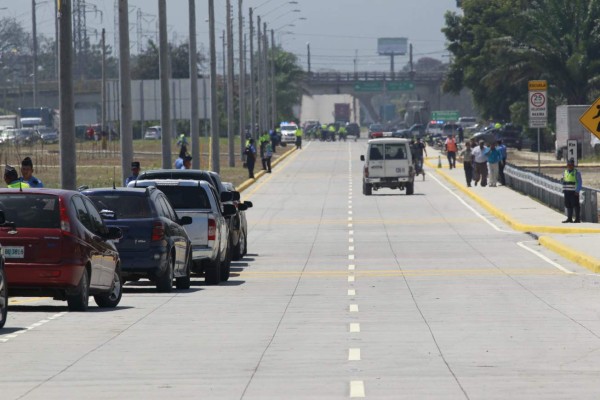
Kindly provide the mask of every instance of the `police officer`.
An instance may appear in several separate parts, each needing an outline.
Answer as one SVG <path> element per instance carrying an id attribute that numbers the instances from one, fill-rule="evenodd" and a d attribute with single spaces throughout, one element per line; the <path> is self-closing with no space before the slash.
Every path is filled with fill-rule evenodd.
<path id="1" fill-rule="evenodd" d="M 23 189 L 30 188 L 29 183 L 19 180 L 18 174 L 15 168 L 9 165 L 5 165 L 4 178 L 8 188 Z"/>
<path id="2" fill-rule="evenodd" d="M 25 157 L 21 163 L 21 172 L 22 176 L 20 180 L 29 184 L 30 187 L 35 188 L 40 188 L 44 187 L 42 181 L 37 178 L 33 176 L 33 165 L 32 161 L 30 157 Z"/>
<path id="3" fill-rule="evenodd" d="M 259 141 L 259 150 L 262 164 L 262 168 L 263 170 L 267 170 L 268 169 L 266 163 L 265 152 L 265 148 L 266 146 L 271 140 L 270 136 L 268 132 L 265 132 L 260 136 Z"/>
<path id="4" fill-rule="evenodd" d="M 125 186 L 127 186 L 131 182 L 137 180 L 140 172 L 140 162 L 138 161 L 133 161 L 131 164 L 131 171 L 132 175 L 127 178 L 126 177 Z"/>
<path id="5" fill-rule="evenodd" d="M 564 172 L 562 180 L 565 205 L 567 209 L 567 219 L 561 222 L 566 223 L 580 223 L 580 209 L 579 196 L 582 186 L 582 180 L 580 172 L 574 167 L 574 159 L 569 159 L 567 163 L 567 168 Z M 575 220 L 573 220 L 573 211 L 575 211 Z"/>
<path id="6" fill-rule="evenodd" d="M 302 149 L 302 140 L 303 132 L 301 128 L 299 126 L 295 132 L 296 142 L 295 141 L 296 149 Z"/>
<path id="7" fill-rule="evenodd" d="M 340 127 L 338 131 L 339 136 L 340 140 L 342 140 L 346 141 L 347 130 L 346 130 L 345 126 L 340 126 Z"/>
<path id="8" fill-rule="evenodd" d="M 331 139 L 331 141 L 335 141 L 336 129 L 334 124 L 330 124 L 328 128 L 328 132 Z"/>

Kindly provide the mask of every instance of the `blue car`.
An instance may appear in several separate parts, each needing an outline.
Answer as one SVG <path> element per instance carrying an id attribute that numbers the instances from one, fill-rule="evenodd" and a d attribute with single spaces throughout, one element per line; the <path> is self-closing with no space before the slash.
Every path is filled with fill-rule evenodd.
<path id="1" fill-rule="evenodd" d="M 159 190 L 153 187 L 147 188 L 116 188 L 90 189 L 83 191 L 94 203 L 105 220 L 107 226 L 120 228 L 123 236 L 115 244 L 120 256 L 122 277 L 123 281 L 136 281 L 144 277 L 154 282 L 159 292 L 171 292 L 174 279 L 177 289 L 189 289 L 192 263 L 191 243 L 183 226 L 192 223 L 190 216 L 179 218 L 165 195 Z"/>

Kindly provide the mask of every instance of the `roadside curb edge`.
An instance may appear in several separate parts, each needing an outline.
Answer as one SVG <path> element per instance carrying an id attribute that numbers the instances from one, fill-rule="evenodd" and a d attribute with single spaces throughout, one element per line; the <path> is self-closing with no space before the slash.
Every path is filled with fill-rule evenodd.
<path id="1" fill-rule="evenodd" d="M 259 177 L 260 178 L 267 173 L 263 170 L 262 170 L 255 174 L 255 179 L 248 179 L 241 184 L 238 188 L 236 188 L 238 192 L 242 192 L 253 184 L 258 181 Z M 276 166 L 294 152 L 297 149 L 294 147 L 284 153 L 274 161 L 271 166 L 272 168 Z"/>
<path id="2" fill-rule="evenodd" d="M 574 262 L 581 266 L 582 266 L 595 273 L 600 273 L 600 261 L 594 257 L 584 254 L 582 254 L 566 245 L 548 236 L 541 236 L 538 240 L 539 244 L 556 253 L 561 256 Z"/>
<path id="3" fill-rule="evenodd" d="M 501 219 L 515 230 L 523 232 L 539 232 L 544 233 L 567 234 L 600 233 L 600 229 L 590 228 L 580 228 L 558 227 L 524 224 L 515 220 L 510 216 L 502 212 L 486 200 L 464 187 L 448 174 L 434 167 L 429 161 L 424 161 L 428 166 L 436 171 L 440 175 L 458 189 L 470 197 L 495 216 Z"/>

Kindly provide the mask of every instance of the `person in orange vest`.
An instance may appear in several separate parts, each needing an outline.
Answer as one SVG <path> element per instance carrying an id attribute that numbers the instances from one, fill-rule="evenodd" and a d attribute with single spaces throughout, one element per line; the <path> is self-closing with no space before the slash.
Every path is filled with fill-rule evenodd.
<path id="1" fill-rule="evenodd" d="M 456 160 L 457 144 L 454 135 L 450 135 L 446 140 L 445 143 L 445 147 L 447 152 L 447 156 L 450 169 L 455 168 L 456 168 Z"/>

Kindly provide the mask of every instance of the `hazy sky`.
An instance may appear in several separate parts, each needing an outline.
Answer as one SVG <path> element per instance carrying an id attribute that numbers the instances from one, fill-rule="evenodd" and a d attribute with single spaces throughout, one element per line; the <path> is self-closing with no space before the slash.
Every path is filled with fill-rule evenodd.
<path id="1" fill-rule="evenodd" d="M 276 41 L 299 57 L 303 67 L 306 68 L 307 52 L 307 42 L 310 42 L 312 69 L 335 68 L 350 71 L 354 69 L 354 60 L 356 56 L 358 70 L 389 70 L 389 58 L 377 56 L 377 37 L 406 37 L 413 46 L 415 59 L 426 56 L 446 61 L 445 41 L 441 29 L 444 23 L 444 13 L 448 10 L 457 11 L 455 0 L 297 0 L 292 2 L 285 0 L 243 0 L 244 18 L 248 19 L 248 7 L 256 7 L 256 14 L 263 15 L 270 29 L 276 29 Z M 138 34 L 142 33 L 144 43 L 150 38 L 156 38 L 158 0 L 129 0 L 130 14 L 130 37 L 133 53 L 138 49 Z M 106 29 L 109 44 L 114 44 L 115 18 L 115 0 L 86 0 L 88 33 L 92 41 L 96 41 L 102 28 Z M 170 40 L 185 41 L 188 35 L 188 0 L 167 0 L 169 33 Z M 0 0 L 1 15 L 15 17 L 31 30 L 31 2 L 27 0 Z M 38 0 L 37 12 L 38 32 L 48 36 L 54 35 L 54 0 Z M 208 0 L 196 0 L 198 45 L 208 50 Z M 225 28 L 225 0 L 215 0 L 218 37 Z M 397 69 L 401 68 L 408 60 L 408 56 L 400 56 L 395 58 Z M 234 10 L 234 22 L 237 32 L 237 10 L 238 0 L 231 0 Z M 220 40 L 216 51 L 221 52 Z M 235 39 L 237 50 L 237 33 Z M 142 24 L 138 24 L 140 16 Z"/>

